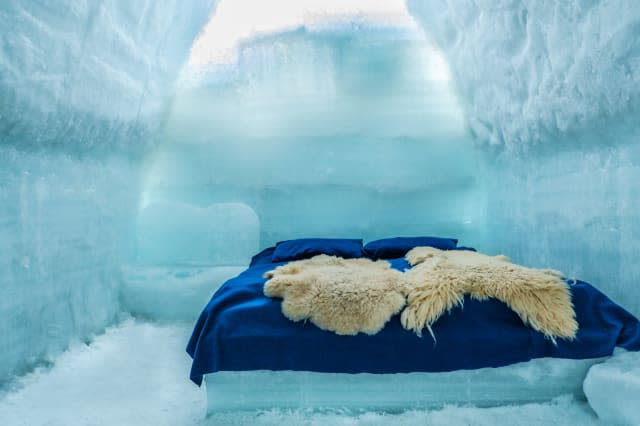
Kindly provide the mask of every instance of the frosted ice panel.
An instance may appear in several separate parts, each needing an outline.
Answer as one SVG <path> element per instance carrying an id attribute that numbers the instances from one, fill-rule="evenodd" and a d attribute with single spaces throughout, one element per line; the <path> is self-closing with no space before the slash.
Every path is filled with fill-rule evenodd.
<path id="1" fill-rule="evenodd" d="M 196 205 L 166 201 L 151 203 L 140 211 L 137 222 L 137 261 L 144 264 L 170 264 L 248 265 L 252 255 L 256 254 L 259 244 L 259 220 L 253 209 L 242 203 L 222 203 L 201 207 Z"/>
<path id="2" fill-rule="evenodd" d="M 640 252 L 640 187 L 635 183 L 640 181 L 640 150 L 637 144 L 640 136 L 631 135 L 626 144 L 603 147 L 592 146 L 579 151 L 566 150 L 555 153 L 539 151 L 525 157 L 505 156 L 487 158 L 486 170 L 482 173 L 486 184 L 486 235 L 477 241 L 478 248 L 495 253 L 502 252 L 509 255 L 516 262 L 537 267 L 559 269 L 569 276 L 587 280 L 636 315 L 640 315 L 640 304 L 638 256 Z"/>
<path id="3" fill-rule="evenodd" d="M 239 61 L 229 74 L 207 76 L 196 86 L 177 94 L 166 130 L 166 142 L 156 154 L 145 183 L 149 200 L 166 199 L 201 205 L 233 201 L 248 204 L 260 217 L 262 247 L 280 240 L 302 236 L 353 236 L 372 238 L 393 235 L 444 234 L 471 239 L 482 199 L 473 144 L 452 88 L 440 76 L 425 74 L 431 63 L 440 61 L 437 51 L 418 33 L 405 29 L 362 27 L 323 31 L 297 30 L 246 41 L 240 50 Z"/>

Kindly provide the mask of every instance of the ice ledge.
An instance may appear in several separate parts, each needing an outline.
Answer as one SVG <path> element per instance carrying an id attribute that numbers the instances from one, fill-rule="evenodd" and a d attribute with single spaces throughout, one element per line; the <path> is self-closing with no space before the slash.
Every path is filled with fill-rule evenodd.
<path id="1" fill-rule="evenodd" d="M 217 266 L 213 267 L 197 266 L 170 267 L 166 266 L 144 267 L 130 265 L 122 267 L 123 284 L 121 296 L 124 309 L 137 317 L 166 322 L 172 321 L 187 322 L 194 322 L 202 310 L 216 290 L 226 281 L 246 269 L 246 266 Z"/>

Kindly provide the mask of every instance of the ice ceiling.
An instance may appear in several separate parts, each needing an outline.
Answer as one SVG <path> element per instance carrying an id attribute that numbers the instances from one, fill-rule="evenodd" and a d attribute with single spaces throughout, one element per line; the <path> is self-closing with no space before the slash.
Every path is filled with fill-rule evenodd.
<path id="1" fill-rule="evenodd" d="M 250 33 L 274 30 L 267 23 L 217 29 L 215 15 L 202 35 L 218 46 L 210 51 L 194 46 L 190 64 L 205 67 L 198 84 L 178 85 L 180 71 L 216 4 L 215 0 L 167 1 L 88 0 L 37 2 L 6 0 L 0 4 L 0 266 L 2 281 L 0 288 L 0 382 L 64 348 L 72 338 L 83 338 L 113 322 L 118 315 L 122 265 L 140 260 L 137 234 L 140 202 L 163 199 L 164 214 L 186 212 L 182 218 L 228 218 L 239 207 L 264 246 L 279 238 L 306 234 L 327 235 L 450 234 L 487 252 L 502 252 L 527 265 L 553 267 L 592 282 L 633 312 L 640 315 L 638 254 L 640 250 L 640 144 L 640 3 L 633 0 L 476 1 L 407 0 L 407 9 L 426 36 L 402 20 L 402 2 L 366 1 L 371 13 L 355 16 L 344 2 L 287 2 L 286 14 L 279 10 L 278 32 L 235 43 Z M 274 11 L 263 2 L 242 3 L 243 10 L 262 17 Z M 452 81 L 432 70 L 441 68 L 434 46 L 444 54 Z M 338 19 L 321 19 L 323 9 L 342 4 Z M 209 234 L 235 239 L 222 225 Z M 220 16 L 235 13 L 227 1 L 219 5 Z M 236 27 L 226 41 L 215 36 Z M 224 71 L 211 78 L 212 62 Z M 174 215 L 176 229 L 186 224 Z M 299 4 L 312 8 L 305 15 Z M 242 230 L 244 222 L 229 227 Z"/>
<path id="2" fill-rule="evenodd" d="M 209 63 L 233 61 L 237 59 L 237 49 L 240 41 L 261 34 L 297 28 L 303 26 L 309 28 L 342 20 L 348 22 L 361 21 L 397 26 L 411 26 L 415 24 L 408 12 L 404 0 L 273 0 L 266 2 L 251 0 L 240 0 L 234 1 L 222 0 L 216 8 L 215 12 L 193 45 L 189 61 L 189 66 L 201 66 Z"/>

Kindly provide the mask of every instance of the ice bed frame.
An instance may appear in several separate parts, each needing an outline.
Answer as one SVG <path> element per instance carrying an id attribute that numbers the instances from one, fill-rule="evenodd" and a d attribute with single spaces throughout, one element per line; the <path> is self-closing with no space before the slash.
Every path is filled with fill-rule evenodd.
<path id="1" fill-rule="evenodd" d="M 403 410 L 437 408 L 449 404 L 485 407 L 548 401 L 558 396 L 569 394 L 580 400 L 587 400 L 583 391 L 583 382 L 591 366 L 604 362 L 608 357 L 581 360 L 553 358 L 536 359 L 503 367 L 435 373 L 416 372 L 412 373 L 380 374 L 362 373 L 358 374 L 260 370 L 248 371 L 222 371 L 203 375 L 207 394 L 207 416 L 228 412 L 266 410 L 274 408 L 287 409 L 345 409 L 353 412 L 370 411 L 398 412 Z M 225 280 L 217 280 L 219 286 Z"/>
<path id="2" fill-rule="evenodd" d="M 483 407 L 546 401 L 565 394 L 571 394 L 580 399 L 586 399 L 581 386 L 591 365 L 603 362 L 606 358 L 576 360 L 541 358 L 504 367 L 436 373 L 363 374 L 325 373 L 298 371 L 224 371 L 205 375 L 207 394 L 207 415 L 224 412 L 258 410 L 276 408 L 346 409 L 353 411 L 373 410 L 394 412 L 410 409 L 438 408 L 447 404 L 472 405 Z"/>

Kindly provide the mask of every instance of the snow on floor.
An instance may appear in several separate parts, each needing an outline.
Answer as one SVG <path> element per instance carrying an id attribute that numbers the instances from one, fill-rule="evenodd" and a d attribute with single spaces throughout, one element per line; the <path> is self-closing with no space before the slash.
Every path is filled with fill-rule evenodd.
<path id="1" fill-rule="evenodd" d="M 183 325 L 159 325 L 130 319 L 111 328 L 88 345 L 78 344 L 57 358 L 52 368 L 41 368 L 18 380 L 13 391 L 0 396 L 0 424 L 13 426 L 136 425 L 207 425 L 367 425 L 494 425 L 498 424 L 523 425 L 579 425 L 584 426 L 601 424 L 585 402 L 576 401 L 570 396 L 558 398 L 548 403 L 506 407 L 484 408 L 448 406 L 440 410 L 410 411 L 401 414 L 332 412 L 320 412 L 308 410 L 271 410 L 264 412 L 225 414 L 204 419 L 206 400 L 204 389 L 198 388 L 188 380 L 190 361 L 184 350 L 191 328 Z"/>
<path id="2" fill-rule="evenodd" d="M 204 415 L 206 407 L 206 396 L 204 391 L 188 381 L 189 359 L 184 350 L 189 331 L 186 326 L 161 326 L 127 320 L 94 339 L 89 345 L 77 344 L 58 358 L 52 368 L 38 370 L 21 379 L 18 384 L 22 388 L 5 396 L 0 402 L 0 424 L 13 426 L 62 425 L 68 426 L 77 425 L 195 425 Z"/>

